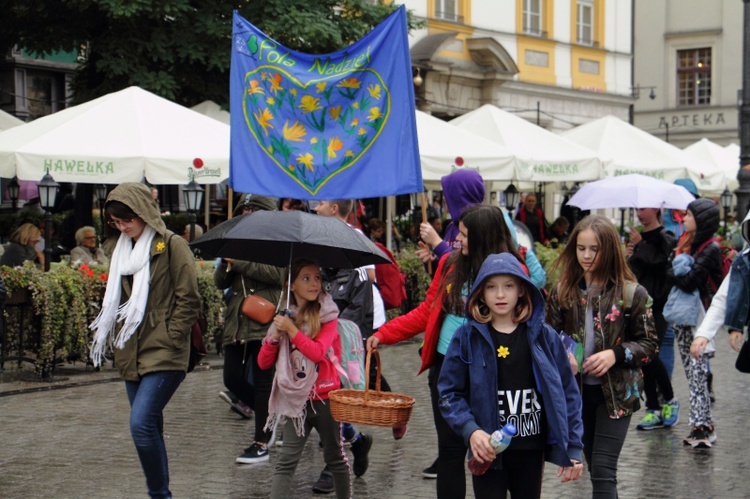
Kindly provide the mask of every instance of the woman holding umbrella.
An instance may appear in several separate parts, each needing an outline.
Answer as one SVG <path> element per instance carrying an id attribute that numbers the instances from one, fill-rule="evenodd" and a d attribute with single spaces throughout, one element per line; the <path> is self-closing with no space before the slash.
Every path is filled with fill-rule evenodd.
<path id="1" fill-rule="evenodd" d="M 184 239 L 167 230 L 149 188 L 139 183 L 122 183 L 109 194 L 105 207 L 107 222 L 120 232 L 110 263 L 109 276 L 100 314 L 90 327 L 95 331 L 91 354 L 95 366 L 100 365 L 111 334 L 114 336 L 115 364 L 124 381 L 130 405 L 130 430 L 146 479 L 149 496 L 154 497 L 171 497 L 166 447 L 163 438 L 163 410 L 185 377 L 189 359 L 191 327 L 195 324 L 200 303 L 193 255 Z"/>
<path id="2" fill-rule="evenodd" d="M 434 419 L 438 438 L 437 493 L 439 498 L 465 498 L 465 479 L 464 466 L 467 448 L 462 437 L 456 434 L 444 419 L 439 409 L 437 383 L 448 346 L 455 332 L 466 320 L 465 304 L 468 292 L 484 260 L 491 254 L 508 252 L 524 263 L 514 244 L 502 212 L 498 206 L 477 205 L 466 209 L 461 215 L 458 222 L 459 231 L 456 240 L 462 247 L 442 257 L 423 303 L 410 312 L 388 322 L 367 340 L 367 348 L 377 348 L 379 344 L 395 344 L 425 331 L 424 345 L 421 352 L 422 362 L 420 373 L 429 369 L 428 379 Z"/>

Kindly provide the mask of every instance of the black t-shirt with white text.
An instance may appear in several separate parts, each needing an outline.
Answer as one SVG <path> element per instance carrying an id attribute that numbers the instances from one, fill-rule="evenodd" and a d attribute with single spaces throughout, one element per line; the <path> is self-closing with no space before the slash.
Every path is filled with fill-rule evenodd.
<path id="1" fill-rule="evenodd" d="M 498 407 L 501 424 L 512 422 L 516 427 L 518 432 L 511 442 L 509 449 L 516 450 L 534 450 L 543 449 L 545 444 L 545 431 L 546 425 L 541 396 L 537 390 L 532 368 L 532 360 L 531 351 L 526 333 L 526 325 L 521 322 L 511 334 L 499 333 L 488 324 L 490 333 L 494 342 L 497 366 Z"/>

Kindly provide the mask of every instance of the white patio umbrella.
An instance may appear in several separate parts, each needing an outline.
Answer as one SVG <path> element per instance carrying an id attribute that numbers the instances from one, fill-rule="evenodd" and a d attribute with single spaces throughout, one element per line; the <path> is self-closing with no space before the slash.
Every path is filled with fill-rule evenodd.
<path id="1" fill-rule="evenodd" d="M 684 187 L 648 176 L 637 174 L 628 174 L 603 179 L 585 184 L 569 199 L 568 204 L 586 210 L 609 208 L 667 208 L 684 210 L 690 202 L 696 199 Z"/>
<path id="2" fill-rule="evenodd" d="M 609 177 L 635 173 L 649 176 L 669 182 L 686 177 L 692 178 L 699 190 L 712 192 L 723 190 L 724 173 L 699 159 L 686 154 L 678 148 L 616 117 L 609 115 L 561 133 L 562 136 L 612 159 L 613 163 L 604 167 Z"/>
<path id="3" fill-rule="evenodd" d="M 116 184 L 128 181 L 140 181 L 145 177 L 151 184 L 187 184 L 192 178 L 203 184 L 217 184 L 228 177 L 229 126 L 139 88 L 131 87 L 67 109 L 0 133 L 0 177 L 9 178 L 17 175 L 20 180 L 39 180 L 47 170 L 59 182 L 97 183 Z"/>
<path id="4" fill-rule="evenodd" d="M 8 113 L 4 111 L 0 110 L 0 132 L 7 130 L 11 128 L 19 126 L 24 124 L 25 122 Z"/>
<path id="5" fill-rule="evenodd" d="M 225 124 L 230 126 L 230 113 L 224 110 L 215 102 L 208 100 L 189 108 L 199 113 L 212 118 Z"/>
<path id="6" fill-rule="evenodd" d="M 511 152 L 503 146 L 420 111 L 416 111 L 417 130 L 423 179 L 427 181 L 439 181 L 441 177 L 451 173 L 456 166 L 475 169 L 480 173 L 485 181 L 507 181 L 513 178 L 515 166 L 515 159 Z M 464 160 L 463 166 L 455 165 L 455 160 L 458 156 Z"/>
<path id="7" fill-rule="evenodd" d="M 454 119 L 450 123 L 506 147 L 517 158 L 515 173 L 513 179 L 519 181 L 540 182 L 587 181 L 605 177 L 603 163 L 598 153 L 531 123 L 524 119 L 490 104 L 486 105 Z"/>
<path id="8" fill-rule="evenodd" d="M 698 158 L 712 165 L 723 172 L 725 176 L 726 186 L 731 192 L 738 188 L 737 174 L 739 169 L 739 150 L 735 155 L 728 149 L 717 144 L 705 138 L 684 148 L 684 152 L 696 158 Z M 704 192 L 704 194 L 712 196 L 717 196 L 721 194 L 721 190 L 712 192 Z"/>

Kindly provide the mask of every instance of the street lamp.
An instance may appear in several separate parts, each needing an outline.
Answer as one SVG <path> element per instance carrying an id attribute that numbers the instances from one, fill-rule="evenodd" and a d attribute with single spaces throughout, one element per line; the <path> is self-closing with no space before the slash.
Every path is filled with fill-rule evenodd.
<path id="1" fill-rule="evenodd" d="M 724 211 L 723 225 L 724 229 L 724 238 L 728 237 L 727 236 L 727 219 L 731 206 L 733 195 L 726 187 L 720 196 L 720 200 Z"/>
<path id="2" fill-rule="evenodd" d="M 504 192 L 505 202 L 506 207 L 509 212 L 513 212 L 520 201 L 521 193 L 517 189 L 511 182 Z"/>
<path id="3" fill-rule="evenodd" d="M 191 243 L 195 237 L 195 233 L 196 213 L 199 209 L 203 198 L 203 189 L 193 178 L 184 190 L 185 202 L 187 209 L 190 215 L 190 239 Z"/>
<path id="4" fill-rule="evenodd" d="M 17 207 L 17 203 L 19 196 L 20 187 L 18 182 L 17 177 L 14 177 L 7 186 L 8 195 L 12 203 L 12 209 L 15 211 Z"/>
<path id="5" fill-rule="evenodd" d="M 38 188 L 41 206 L 45 211 L 44 215 L 45 233 L 45 239 L 44 252 L 45 256 L 44 271 L 49 271 L 50 267 L 52 252 L 52 216 L 50 211 L 54 206 L 59 185 L 49 173 L 49 169 L 39 183 Z"/>
<path id="6" fill-rule="evenodd" d="M 97 199 L 99 204 L 100 216 L 101 227 L 100 232 L 100 239 L 103 240 L 105 231 L 105 222 L 104 205 L 106 200 L 107 194 L 107 186 L 104 184 L 96 184 L 94 188 L 94 193 Z"/>

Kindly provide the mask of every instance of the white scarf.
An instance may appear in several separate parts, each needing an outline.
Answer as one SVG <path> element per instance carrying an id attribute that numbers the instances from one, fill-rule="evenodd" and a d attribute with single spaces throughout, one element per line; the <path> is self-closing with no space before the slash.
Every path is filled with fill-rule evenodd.
<path id="1" fill-rule="evenodd" d="M 151 245 L 156 232 L 151 226 L 147 225 L 133 247 L 130 237 L 121 233 L 111 260 L 107 285 L 101 311 L 89 328 L 95 331 L 91 352 L 91 357 L 95 366 L 100 366 L 109 336 L 115 329 L 116 323 L 124 320 L 124 325 L 114 339 L 114 346 L 121 349 L 140 325 L 146 308 L 150 282 L 150 257 Z M 121 297 L 121 278 L 126 275 L 134 275 L 130 299 L 126 303 L 119 305 Z"/>

